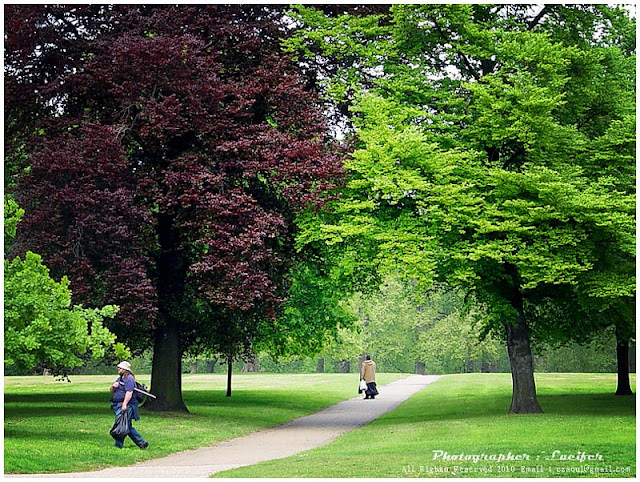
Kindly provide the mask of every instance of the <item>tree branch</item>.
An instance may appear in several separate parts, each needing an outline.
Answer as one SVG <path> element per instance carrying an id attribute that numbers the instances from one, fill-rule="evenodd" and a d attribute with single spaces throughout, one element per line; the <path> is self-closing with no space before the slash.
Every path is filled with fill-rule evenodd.
<path id="1" fill-rule="evenodd" d="M 530 22 L 529 23 L 526 30 L 530 31 L 538 25 L 542 19 L 548 12 L 548 7 L 549 6 L 545 5 L 535 18 Z"/>
<path id="2" fill-rule="evenodd" d="M 455 48 L 453 43 L 447 36 L 443 30 L 438 24 L 435 18 L 431 17 L 435 27 L 442 38 L 453 47 L 455 51 L 462 59 L 469 73 L 476 81 L 480 81 L 480 77 L 476 74 L 475 69 L 466 55 L 461 52 Z"/>

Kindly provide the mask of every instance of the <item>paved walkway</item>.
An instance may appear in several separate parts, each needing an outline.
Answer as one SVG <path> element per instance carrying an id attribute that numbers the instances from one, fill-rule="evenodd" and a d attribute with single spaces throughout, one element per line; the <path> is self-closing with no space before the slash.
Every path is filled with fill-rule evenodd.
<path id="1" fill-rule="evenodd" d="M 212 446 L 178 453 L 162 458 L 150 460 L 127 467 L 116 467 L 90 472 L 55 474 L 4 476 L 13 477 L 110 478 L 125 477 L 130 479 L 136 477 L 169 478 L 206 478 L 215 473 L 265 461 L 287 457 L 313 448 L 327 444 L 340 435 L 365 425 L 385 413 L 392 411 L 402 402 L 439 378 L 438 376 L 426 376 L 414 375 L 380 387 L 380 395 L 374 400 L 364 400 L 359 397 L 342 402 L 314 414 L 296 419 L 286 424 L 257 432 L 241 437 L 218 443 Z"/>

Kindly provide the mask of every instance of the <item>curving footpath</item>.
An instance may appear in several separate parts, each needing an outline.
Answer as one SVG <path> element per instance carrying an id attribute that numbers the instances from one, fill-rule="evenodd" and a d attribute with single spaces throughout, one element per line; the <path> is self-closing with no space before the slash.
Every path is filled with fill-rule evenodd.
<path id="1" fill-rule="evenodd" d="M 157 459 L 150 460 L 126 467 L 114 467 L 96 471 L 72 473 L 4 476 L 11 477 L 105 478 L 127 477 L 178 478 L 206 478 L 215 473 L 258 463 L 264 461 L 288 457 L 297 453 L 327 444 L 340 435 L 365 425 L 385 413 L 392 411 L 405 400 L 439 378 L 439 376 L 426 376 L 414 375 L 380 387 L 380 395 L 373 400 L 364 400 L 359 397 L 342 402 L 311 415 L 296 419 L 286 424 L 253 433 L 249 435 L 221 442 L 212 446 L 183 452 Z"/>

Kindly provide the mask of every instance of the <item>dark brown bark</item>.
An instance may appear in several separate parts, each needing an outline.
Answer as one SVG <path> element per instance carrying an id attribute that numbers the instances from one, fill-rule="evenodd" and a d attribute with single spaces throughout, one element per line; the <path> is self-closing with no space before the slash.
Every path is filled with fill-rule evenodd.
<path id="1" fill-rule="evenodd" d="M 616 334 L 617 344 L 616 348 L 617 362 L 617 389 L 615 394 L 624 396 L 633 395 L 630 384 L 629 375 L 629 341 L 622 336 L 620 332 L 616 329 Z"/>
<path id="2" fill-rule="evenodd" d="M 532 21 L 528 24 L 527 29 L 530 31 L 534 29 L 541 21 L 548 12 L 548 7 L 546 4 L 542 9 Z"/>
<path id="3" fill-rule="evenodd" d="M 534 376 L 533 359 L 531 351 L 529 334 L 524 313 L 522 297 L 518 291 L 512 301 L 512 306 L 516 309 L 517 315 L 515 324 L 505 324 L 508 352 L 511 368 L 513 388 L 512 393 L 512 399 L 509 413 L 518 414 L 543 413 L 538 403 Z"/>
<path id="4" fill-rule="evenodd" d="M 145 408 L 152 411 L 169 411 L 188 412 L 182 398 L 181 381 L 181 352 L 179 348 L 178 324 L 176 320 L 171 319 L 163 326 L 158 328 L 156 332 L 152 364 L 151 385 L 151 392 L 156 395 L 157 399 L 149 398 L 145 404 Z"/>
<path id="5" fill-rule="evenodd" d="M 171 216 L 165 214 L 158 217 L 158 230 L 161 253 L 157 260 L 158 272 L 158 288 L 159 310 L 163 323 L 158 326 L 155 333 L 151 380 L 151 390 L 158 398 L 151 401 L 144 407 L 154 411 L 173 411 L 188 412 L 182 398 L 181 382 L 182 378 L 182 352 L 180 340 L 179 321 L 172 313 L 171 309 L 172 303 L 182 295 L 184 288 L 185 269 L 177 248 L 178 240 L 173 228 L 173 222 Z"/>
<path id="6" fill-rule="evenodd" d="M 231 395 L 232 389 L 231 391 L 232 375 L 233 363 L 232 359 L 229 359 L 227 363 L 227 380 L 226 397 L 231 397 Z"/>

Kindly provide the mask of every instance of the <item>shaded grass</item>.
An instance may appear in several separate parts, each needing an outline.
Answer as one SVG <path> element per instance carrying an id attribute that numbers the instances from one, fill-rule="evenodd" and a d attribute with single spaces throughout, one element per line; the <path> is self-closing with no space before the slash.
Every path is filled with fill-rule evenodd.
<path id="1" fill-rule="evenodd" d="M 546 413 L 531 415 L 511 415 L 507 413 L 511 395 L 511 379 L 509 374 L 470 374 L 445 376 L 405 402 L 395 411 L 385 415 L 362 428 L 341 436 L 331 444 L 287 458 L 220 473 L 215 477 L 332 477 L 596 477 L 634 477 L 636 472 L 635 461 L 635 397 L 615 397 L 615 375 L 599 374 L 537 374 L 536 379 L 540 404 Z M 443 455 L 434 460 L 437 451 L 447 452 L 450 456 L 486 454 L 487 458 L 512 455 L 525 459 L 516 461 L 478 460 L 443 460 Z M 555 451 L 565 455 L 600 455 L 602 461 L 549 460 Z M 592 472 L 594 467 L 608 472 Z"/>
<path id="2" fill-rule="evenodd" d="M 140 451 L 128 438 L 123 450 L 115 449 L 109 431 L 113 422 L 113 413 L 110 408 L 108 387 L 117 376 L 72 376 L 72 383 L 58 382 L 49 377 L 5 377 L 4 434 L 4 473 L 51 473 L 93 470 L 111 466 L 123 466 L 185 450 L 210 445 L 216 442 L 287 422 L 357 395 L 358 374 L 245 374 L 234 376 L 232 398 L 225 397 L 226 375 L 208 375 L 184 375 L 183 380 L 184 400 L 191 413 L 157 413 L 141 411 L 141 420 L 133 424 L 151 444 L 148 450 Z M 407 376 L 399 374 L 379 374 L 378 379 L 384 384 Z M 149 376 L 141 375 L 138 380 L 148 384 Z"/>

